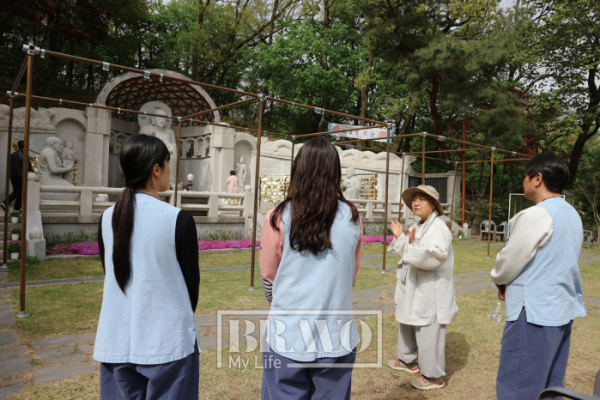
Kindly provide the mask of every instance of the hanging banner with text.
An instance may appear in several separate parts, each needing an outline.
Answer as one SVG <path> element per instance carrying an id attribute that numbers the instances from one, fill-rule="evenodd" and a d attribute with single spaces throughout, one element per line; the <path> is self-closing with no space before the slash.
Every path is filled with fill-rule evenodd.
<path id="1" fill-rule="evenodd" d="M 367 140 L 373 140 L 385 143 L 385 139 L 376 139 L 380 137 L 386 138 L 387 134 L 387 129 L 383 128 L 371 128 L 365 127 L 365 129 L 356 130 L 330 134 L 335 137 L 354 139 Z M 358 126 L 352 125 L 333 123 L 328 123 L 328 131 L 336 131 L 340 130 L 356 128 Z M 395 131 L 391 130 L 391 135 L 393 135 Z"/>

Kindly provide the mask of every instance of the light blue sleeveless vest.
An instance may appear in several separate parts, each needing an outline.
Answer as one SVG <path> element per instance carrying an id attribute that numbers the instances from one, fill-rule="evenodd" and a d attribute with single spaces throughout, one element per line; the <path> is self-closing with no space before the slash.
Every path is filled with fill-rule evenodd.
<path id="1" fill-rule="evenodd" d="M 506 293 L 507 321 L 517 320 L 524 306 L 528 323 L 544 326 L 563 326 L 575 318 L 585 316 L 586 312 L 582 300 L 582 284 L 578 264 L 583 238 L 583 229 L 581 219 L 576 210 L 562 198 L 554 197 L 535 205 L 547 209 L 553 221 L 553 232 L 549 242 L 546 246 L 538 250 L 536 254 L 524 268 L 515 280 L 508 285 Z"/>
<path id="2" fill-rule="evenodd" d="M 180 210 L 149 195 L 137 193 L 133 232 L 131 240 L 131 275 L 124 294 L 116 282 L 112 258 L 113 248 L 112 218 L 115 206 L 106 210 L 102 218 L 102 234 L 105 250 L 105 270 L 104 292 L 94 351 L 94 360 L 107 363 L 161 364 L 184 358 L 193 353 L 196 342 L 200 345 L 188 292 L 176 255 L 175 244 L 175 230 L 177 217 Z"/>
<path id="3" fill-rule="evenodd" d="M 289 237 L 291 218 L 289 207 L 283 212 L 282 219 L 284 241 L 281 261 L 273 285 L 273 299 L 267 324 L 267 340 L 272 350 L 281 355 L 296 361 L 311 362 L 318 358 L 330 358 L 339 357 L 349 354 L 359 343 L 358 331 L 351 313 L 352 307 L 352 291 L 355 268 L 355 254 L 360 234 L 360 223 L 351 221 L 351 211 L 347 204 L 339 202 L 339 208 L 329 236 L 334 247 L 314 255 L 310 251 L 298 252 L 290 247 Z M 335 312 L 344 309 L 347 313 Z"/>

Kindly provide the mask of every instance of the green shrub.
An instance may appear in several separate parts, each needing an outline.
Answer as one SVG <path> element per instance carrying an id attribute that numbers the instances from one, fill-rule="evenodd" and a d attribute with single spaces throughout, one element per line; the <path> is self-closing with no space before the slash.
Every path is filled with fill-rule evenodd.
<path id="1" fill-rule="evenodd" d="M 81 230 L 77 233 L 69 232 L 63 235 L 58 234 L 54 235 L 46 235 L 46 246 L 49 248 L 59 245 L 78 243 L 85 242 L 96 242 L 98 239 L 96 233 L 87 234 L 85 231 Z"/>
<path id="2" fill-rule="evenodd" d="M 11 229 L 11 233 L 14 234 L 21 234 L 21 229 L 17 227 L 15 227 Z"/>
<path id="3" fill-rule="evenodd" d="M 20 212 L 18 211 L 11 211 L 9 214 L 9 216 L 14 217 L 18 217 L 20 216 Z"/>
<path id="4" fill-rule="evenodd" d="M 9 243 L 7 248 L 9 253 L 15 253 L 20 252 L 21 246 L 20 242 L 14 241 Z"/>

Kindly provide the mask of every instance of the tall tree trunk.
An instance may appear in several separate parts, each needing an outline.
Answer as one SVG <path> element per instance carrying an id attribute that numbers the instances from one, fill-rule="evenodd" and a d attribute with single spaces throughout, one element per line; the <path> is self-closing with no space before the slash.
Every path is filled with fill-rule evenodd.
<path id="1" fill-rule="evenodd" d="M 273 6 L 270 22 L 270 29 L 268 39 L 268 45 L 271 46 L 273 42 L 273 38 L 275 27 L 275 20 L 279 4 L 279 0 L 275 0 Z M 269 110 L 269 121 L 273 114 L 274 102 L 271 100 Z M 267 71 L 266 83 L 271 79 L 272 73 L 270 66 Z M 268 96 L 268 91 L 266 85 L 264 91 Z"/>
<path id="2" fill-rule="evenodd" d="M 413 93 L 410 100 L 409 107 L 405 115 L 403 123 L 398 133 L 400 135 L 405 135 L 408 131 L 414 116 L 414 110 L 416 107 L 418 99 L 417 93 Z M 403 137 L 395 140 L 394 151 L 399 152 Z M 403 148 L 407 148 L 406 142 Z"/>
<path id="3" fill-rule="evenodd" d="M 432 79 L 432 87 L 430 92 L 430 111 L 433 119 L 434 125 L 434 131 L 436 135 L 443 135 L 440 118 L 437 106 L 437 98 L 439 90 L 439 83 L 438 76 L 434 75 Z M 447 150 L 444 141 L 437 140 L 438 145 L 441 150 Z M 445 159 L 448 161 L 449 157 L 448 153 L 443 153 Z"/>
<path id="4" fill-rule="evenodd" d="M 203 22 L 205 13 L 211 1 L 212 0 L 206 0 L 206 4 L 203 0 L 199 0 L 198 5 L 198 22 L 194 39 L 192 45 L 192 80 L 197 80 L 199 72 L 198 57 L 199 42 L 202 36 Z"/>
<path id="5" fill-rule="evenodd" d="M 361 89 L 361 102 L 360 117 L 365 118 L 367 117 L 368 106 L 369 96 L 369 89 L 372 73 L 372 69 L 374 61 L 375 53 L 375 42 L 374 38 L 371 38 L 370 43 L 369 55 L 367 65 L 367 77 L 366 81 L 364 85 Z M 359 121 L 359 126 L 365 126 L 367 122 L 363 121 Z"/>
<path id="6" fill-rule="evenodd" d="M 592 68 L 588 70 L 588 88 L 590 95 L 590 101 L 587 108 L 583 123 L 581 125 L 581 132 L 577 138 L 570 156 L 569 169 L 569 183 L 568 188 L 572 188 L 574 183 L 585 144 L 591 138 L 600 130 L 600 89 L 596 84 L 596 75 L 599 68 Z"/>
<path id="7" fill-rule="evenodd" d="M 323 10 L 324 12 L 323 17 L 323 21 L 324 29 L 328 29 L 330 21 L 330 9 L 331 5 L 329 0 L 323 0 Z M 323 113 L 319 121 L 317 132 L 321 132 L 325 131 L 326 119 L 326 115 L 327 114 Z M 327 54 L 323 54 L 321 62 L 322 66 L 325 71 L 329 71 L 328 62 L 328 58 Z M 323 99 L 322 108 L 326 109 L 329 108 L 329 98 L 326 93 L 326 97 Z"/>

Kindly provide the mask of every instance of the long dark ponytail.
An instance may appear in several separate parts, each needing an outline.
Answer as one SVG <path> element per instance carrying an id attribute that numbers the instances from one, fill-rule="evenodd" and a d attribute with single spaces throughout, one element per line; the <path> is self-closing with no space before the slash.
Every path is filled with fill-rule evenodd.
<path id="1" fill-rule="evenodd" d="M 349 206 L 352 216 L 351 220 L 357 223 L 359 215 L 355 205 L 345 199 L 340 188 L 341 180 L 341 168 L 339 156 L 334 146 L 323 138 L 314 138 L 303 145 L 292 165 L 290 188 L 286 199 L 276 207 L 270 222 L 272 227 L 278 231 L 277 223 L 287 204 L 291 203 L 291 213 L 290 244 L 293 249 L 301 252 L 307 250 L 316 255 L 320 252 L 333 247 L 330 237 L 331 228 L 338 210 L 338 201 L 345 203 Z"/>
<path id="2" fill-rule="evenodd" d="M 124 144 L 120 156 L 120 168 L 125 184 L 125 188 L 119 196 L 116 202 L 112 218 L 113 240 L 113 253 L 112 258 L 116 280 L 121 290 L 125 293 L 125 288 L 129 280 L 131 273 L 130 245 L 134 224 L 134 218 L 135 198 L 134 191 L 145 188 L 151 175 L 152 170 L 157 163 L 162 169 L 170 156 L 166 145 L 158 138 L 140 134 L 128 138 Z"/>

